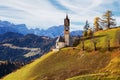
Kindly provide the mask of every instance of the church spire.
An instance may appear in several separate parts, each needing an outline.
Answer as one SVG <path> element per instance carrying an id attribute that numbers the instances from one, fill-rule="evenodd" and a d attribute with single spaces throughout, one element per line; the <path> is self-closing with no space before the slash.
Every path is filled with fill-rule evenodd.
<path id="1" fill-rule="evenodd" d="M 69 42 L 70 36 L 69 32 L 70 34 L 70 19 L 68 18 L 68 14 L 66 12 L 66 18 L 64 20 L 64 36 L 65 42 L 65 46 L 69 46 L 70 44 L 70 40 Z"/>
<path id="2" fill-rule="evenodd" d="M 66 19 L 68 19 L 68 13 L 66 13 Z"/>

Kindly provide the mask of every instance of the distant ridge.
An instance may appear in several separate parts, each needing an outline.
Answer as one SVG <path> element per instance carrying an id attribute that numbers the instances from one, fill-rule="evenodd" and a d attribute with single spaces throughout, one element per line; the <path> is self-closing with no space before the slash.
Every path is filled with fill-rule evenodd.
<path id="1" fill-rule="evenodd" d="M 43 36 L 38 36 L 34 34 L 29 34 L 25 35 L 18 33 L 10 32 L 6 32 L 8 33 L 1 34 L 0 37 L 0 60 L 6 61 L 6 60 L 10 61 L 9 60 L 21 62 L 29 62 L 34 59 L 41 56 L 42 55 L 47 52 L 50 51 L 51 47 L 55 45 L 55 41 L 56 39 L 51 38 Z M 31 53 L 33 48 L 33 52 L 35 52 L 33 56 L 28 57 L 24 57 L 24 55 L 27 55 L 30 51 Z M 36 49 L 40 48 L 39 49 L 41 50 L 34 50 Z"/>
<path id="2" fill-rule="evenodd" d="M 29 34 L 34 34 L 40 36 L 47 36 L 53 38 L 57 37 L 58 36 L 63 35 L 64 26 L 62 25 L 57 26 L 53 26 L 47 29 L 46 30 L 37 28 L 33 29 L 28 29 L 26 25 L 24 24 L 17 24 L 11 23 L 7 21 L 0 21 L 0 34 L 3 34 L 7 32 L 11 32 L 20 33 L 24 35 Z M 78 31 L 72 31 L 71 34 L 73 36 L 78 36 L 82 35 L 82 31 L 80 30 L 76 30 Z"/>

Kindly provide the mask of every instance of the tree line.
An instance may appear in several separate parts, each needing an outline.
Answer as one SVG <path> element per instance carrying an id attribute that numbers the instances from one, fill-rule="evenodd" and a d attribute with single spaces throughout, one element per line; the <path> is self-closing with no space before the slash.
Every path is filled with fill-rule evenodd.
<path id="1" fill-rule="evenodd" d="M 93 33 L 94 32 L 105 29 L 109 29 L 116 26 L 116 21 L 113 17 L 113 15 L 112 11 L 109 10 L 107 11 L 103 14 L 101 18 L 99 17 L 95 17 L 94 20 L 93 29 L 89 27 L 91 26 L 89 24 L 87 20 L 86 23 L 84 27 L 83 37 L 84 36 L 91 36 Z"/>
<path id="2" fill-rule="evenodd" d="M 96 38 L 98 37 L 93 35 L 89 37 L 81 37 L 80 41 L 81 39 L 82 49 L 84 52 L 85 48 L 85 40 L 90 39 L 91 43 L 93 44 L 94 50 L 94 51 L 98 50 L 97 45 L 100 41 L 99 42 L 99 38 Z M 111 39 L 112 39 L 108 34 L 104 35 L 106 36 L 105 43 L 106 41 L 107 50 L 110 51 L 111 49 Z M 120 50 L 120 30 L 117 30 L 115 37 L 115 42 L 119 45 L 117 45 Z"/>
<path id="3" fill-rule="evenodd" d="M 98 39 L 94 36 L 94 32 L 95 32 L 105 29 L 109 29 L 115 27 L 116 27 L 116 21 L 113 17 L 112 11 L 109 10 L 107 11 L 103 14 L 101 18 L 99 17 L 95 17 L 94 19 L 93 30 L 92 27 L 91 29 L 89 24 L 87 20 L 84 27 L 83 35 L 81 39 L 82 47 L 83 52 L 85 49 L 85 40 L 87 39 L 91 39 L 91 43 L 93 43 L 95 52 L 97 50 L 97 46 L 96 45 L 98 44 L 99 40 L 100 39 Z M 110 46 L 111 46 L 110 43 L 111 39 L 109 35 L 106 35 L 107 50 L 111 51 L 109 50 L 111 49 Z M 120 31 L 118 30 L 115 37 L 116 39 L 116 43 L 117 41 L 120 48 Z"/>
<path id="4" fill-rule="evenodd" d="M 18 62 L 4 61 L 2 62 L 0 62 L 0 78 L 18 69 L 19 68 L 20 68 L 24 65 L 26 64 L 19 62 Z"/>

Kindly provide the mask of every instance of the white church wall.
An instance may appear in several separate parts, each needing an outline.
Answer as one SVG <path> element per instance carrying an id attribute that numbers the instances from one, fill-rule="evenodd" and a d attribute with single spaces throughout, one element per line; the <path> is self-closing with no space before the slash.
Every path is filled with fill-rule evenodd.
<path id="1" fill-rule="evenodd" d="M 63 42 L 59 42 L 57 43 L 56 44 L 56 48 L 59 49 L 65 47 L 65 43 Z"/>

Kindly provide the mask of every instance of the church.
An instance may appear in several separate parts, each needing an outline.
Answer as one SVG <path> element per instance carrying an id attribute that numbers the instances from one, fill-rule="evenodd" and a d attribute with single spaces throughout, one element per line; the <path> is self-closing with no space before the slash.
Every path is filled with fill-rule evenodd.
<path id="1" fill-rule="evenodd" d="M 64 37 L 60 36 L 57 38 L 56 43 L 56 49 L 60 50 L 58 49 L 65 47 L 70 46 L 70 19 L 69 19 L 67 14 L 66 13 L 66 18 L 64 20 Z"/>

